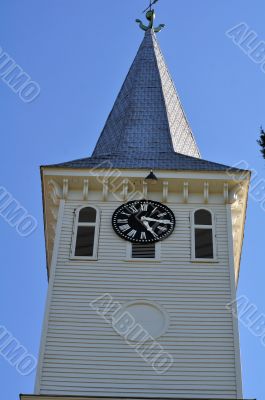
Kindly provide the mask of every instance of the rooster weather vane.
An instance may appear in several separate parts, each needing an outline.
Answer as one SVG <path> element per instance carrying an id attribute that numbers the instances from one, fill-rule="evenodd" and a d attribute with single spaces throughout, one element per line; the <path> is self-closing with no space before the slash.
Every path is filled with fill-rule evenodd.
<path id="1" fill-rule="evenodd" d="M 150 0 L 150 4 L 149 5 L 143 12 L 144 14 L 146 11 L 146 17 L 149 22 L 149 24 L 148 26 L 144 25 L 142 21 L 138 19 L 136 21 L 139 25 L 142 30 L 147 31 L 150 29 L 152 29 L 157 33 L 161 31 L 165 26 L 165 24 L 160 24 L 158 27 L 154 28 L 155 12 L 153 8 L 152 10 L 152 6 L 158 2 L 158 0 Z"/>

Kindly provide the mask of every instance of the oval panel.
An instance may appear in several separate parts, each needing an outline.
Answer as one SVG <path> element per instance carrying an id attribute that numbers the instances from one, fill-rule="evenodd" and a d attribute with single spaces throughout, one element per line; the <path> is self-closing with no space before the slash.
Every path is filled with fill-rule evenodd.
<path id="1" fill-rule="evenodd" d="M 156 303 L 145 300 L 138 300 L 126 304 L 122 309 L 119 314 L 126 312 L 130 314 L 135 320 L 135 325 L 138 324 L 144 329 L 148 332 L 148 334 L 154 338 L 157 338 L 166 332 L 168 325 L 169 319 L 167 313 L 158 305 Z M 133 328 L 130 334 L 126 337 L 130 340 L 138 340 L 134 338 L 135 331 Z"/>

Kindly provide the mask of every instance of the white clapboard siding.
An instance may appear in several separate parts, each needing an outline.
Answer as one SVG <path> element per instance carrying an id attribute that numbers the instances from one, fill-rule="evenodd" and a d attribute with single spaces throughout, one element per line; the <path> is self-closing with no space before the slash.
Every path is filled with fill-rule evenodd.
<path id="1" fill-rule="evenodd" d="M 80 206 L 81 202 L 66 201 L 65 205 L 48 318 L 47 331 L 43 345 L 43 359 L 40 366 L 40 394 L 57 395 L 148 397 L 218 398 L 227 399 L 237 399 L 236 358 L 233 321 L 231 315 L 224 306 L 232 300 L 226 206 L 219 205 L 209 206 L 215 214 L 218 263 L 195 263 L 190 261 L 191 251 L 190 214 L 195 207 L 187 204 L 169 204 L 176 217 L 176 229 L 170 237 L 161 243 L 161 260 L 153 263 L 140 261 L 134 262 L 126 261 L 126 243 L 113 232 L 111 221 L 112 214 L 119 204 L 114 202 L 103 202 L 96 204 L 101 212 L 101 220 L 98 253 L 98 261 L 70 260 L 70 255 L 75 209 Z M 175 358 L 172 367 L 162 375 L 157 374 L 108 324 L 89 307 L 89 302 L 104 293 L 110 293 L 115 300 L 123 304 L 132 300 L 145 299 L 158 303 L 168 313 L 170 324 L 164 335 L 158 339 L 159 344 Z"/>

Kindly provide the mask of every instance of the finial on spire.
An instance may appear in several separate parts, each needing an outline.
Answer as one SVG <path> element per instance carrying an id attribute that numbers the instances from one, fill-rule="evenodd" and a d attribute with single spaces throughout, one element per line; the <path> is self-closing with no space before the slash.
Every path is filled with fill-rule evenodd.
<path id="1" fill-rule="evenodd" d="M 142 21 L 138 19 L 136 21 L 139 25 L 142 30 L 147 31 L 150 29 L 152 29 L 157 33 L 161 31 L 165 26 L 165 24 L 160 24 L 158 27 L 154 28 L 155 12 L 153 8 L 152 10 L 152 6 L 158 2 L 160 0 L 149 0 L 150 2 L 149 6 L 142 12 L 145 13 L 146 11 L 146 17 L 149 22 L 148 26 L 144 25 Z"/>

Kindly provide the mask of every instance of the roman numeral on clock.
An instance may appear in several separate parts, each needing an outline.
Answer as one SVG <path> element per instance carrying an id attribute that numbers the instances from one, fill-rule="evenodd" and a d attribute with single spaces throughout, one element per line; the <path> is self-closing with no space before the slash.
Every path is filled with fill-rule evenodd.
<path id="1" fill-rule="evenodd" d="M 142 204 L 141 205 L 141 211 L 147 212 L 148 208 L 148 204 L 146 203 Z"/>
<path id="2" fill-rule="evenodd" d="M 133 205 L 131 205 L 128 207 L 130 211 L 134 213 L 138 213 L 139 210 Z"/>
<path id="3" fill-rule="evenodd" d="M 161 218 L 167 215 L 167 212 L 163 213 L 161 213 L 156 216 L 159 218 Z"/>
<path id="4" fill-rule="evenodd" d="M 124 215 L 128 216 L 128 217 L 132 214 L 125 213 L 127 212 L 122 211 L 121 214 Z"/>
<path id="5" fill-rule="evenodd" d="M 141 232 L 141 240 L 146 240 L 147 239 L 146 234 L 146 232 Z"/>
<path id="6" fill-rule="evenodd" d="M 166 232 L 167 230 L 167 228 L 162 226 L 158 226 L 157 229 L 161 232 Z"/>
<path id="7" fill-rule="evenodd" d="M 134 238 L 137 232 L 136 230 L 131 230 L 133 231 L 128 232 L 127 236 L 133 238 Z"/>
<path id="8" fill-rule="evenodd" d="M 128 219 L 118 219 L 117 222 L 119 224 L 127 224 L 128 223 Z"/>
<path id="9" fill-rule="evenodd" d="M 130 225 L 128 224 L 124 224 L 126 225 L 119 226 L 119 229 L 123 232 L 127 231 L 127 230 L 131 229 Z"/>

